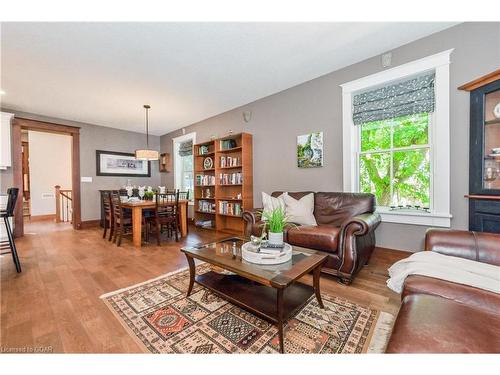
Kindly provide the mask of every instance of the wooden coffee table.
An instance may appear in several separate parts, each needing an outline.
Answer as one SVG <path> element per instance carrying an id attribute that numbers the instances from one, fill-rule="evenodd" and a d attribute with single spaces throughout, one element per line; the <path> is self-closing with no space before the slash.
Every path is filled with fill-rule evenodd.
<path id="1" fill-rule="evenodd" d="M 277 325 L 280 343 L 280 352 L 284 354 L 284 347 L 283 324 L 301 308 L 305 305 L 309 298 L 314 294 L 320 307 L 323 308 L 320 290 L 320 273 L 322 265 L 327 260 L 327 255 L 308 249 L 293 246 L 293 259 L 280 265 L 256 265 L 241 259 L 241 246 L 246 240 L 238 237 L 234 237 L 212 243 L 193 247 L 187 247 L 180 249 L 187 257 L 190 273 L 190 279 L 187 296 L 191 294 L 195 281 L 226 300 L 263 318 Z M 231 272 L 232 274 L 221 273 L 210 271 L 201 275 L 196 275 L 195 258 Z M 297 281 L 302 276 L 313 271 L 313 287 Z"/>

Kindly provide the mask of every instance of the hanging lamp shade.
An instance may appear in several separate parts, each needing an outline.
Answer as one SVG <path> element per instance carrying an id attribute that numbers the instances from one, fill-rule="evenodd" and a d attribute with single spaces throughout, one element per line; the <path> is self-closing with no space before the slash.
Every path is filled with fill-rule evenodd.
<path id="1" fill-rule="evenodd" d="M 145 149 L 140 149 L 135 151 L 135 158 L 138 160 L 148 160 L 150 161 L 159 159 L 159 152 L 155 150 Z"/>
<path id="2" fill-rule="evenodd" d="M 145 108 L 146 114 L 146 149 L 139 149 L 135 151 L 135 158 L 138 160 L 146 160 L 151 161 L 160 159 L 159 158 L 159 151 L 155 150 L 149 149 L 149 130 L 148 126 L 149 126 L 148 122 L 149 118 L 149 109 L 152 108 L 148 105 L 144 105 L 143 107 Z"/>

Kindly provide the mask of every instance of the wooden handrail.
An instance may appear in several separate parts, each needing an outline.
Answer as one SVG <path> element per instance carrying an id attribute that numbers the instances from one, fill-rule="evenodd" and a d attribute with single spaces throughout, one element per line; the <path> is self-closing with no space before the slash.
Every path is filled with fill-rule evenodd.
<path id="1" fill-rule="evenodd" d="M 56 223 L 60 223 L 61 221 L 65 222 L 69 221 L 73 222 L 72 216 L 73 214 L 73 209 L 72 190 L 66 189 L 61 189 L 60 185 L 55 185 L 55 194 L 56 212 L 55 219 Z M 69 214 L 71 210 L 71 220 Z M 61 211 L 61 203 L 63 203 Z"/>
<path id="2" fill-rule="evenodd" d="M 67 194 L 73 192 L 70 190 L 58 190 L 60 191 L 60 195 L 66 198 L 71 201 L 72 201 L 72 197 Z"/>

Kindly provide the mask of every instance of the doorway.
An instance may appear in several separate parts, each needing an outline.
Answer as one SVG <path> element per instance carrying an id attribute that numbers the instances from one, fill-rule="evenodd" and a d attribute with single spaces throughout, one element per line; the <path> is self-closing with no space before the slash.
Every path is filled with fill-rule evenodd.
<path id="1" fill-rule="evenodd" d="M 50 221 L 72 223 L 72 203 L 71 198 L 72 188 L 71 159 L 72 137 L 66 134 L 60 134 L 27 130 L 22 130 L 22 150 L 23 160 L 22 164 L 23 174 L 23 214 L 25 223 L 35 221 Z"/>
<path id="2" fill-rule="evenodd" d="M 26 146 L 26 134 L 33 134 L 33 138 L 48 139 L 47 133 L 57 135 L 59 139 L 69 137 L 70 151 L 61 159 L 52 159 L 45 168 L 55 167 L 65 165 L 70 165 L 70 171 L 69 182 L 62 182 L 66 185 L 71 185 L 71 212 L 69 220 L 74 229 L 81 229 L 80 176 L 79 133 L 78 127 L 57 124 L 21 118 L 14 118 L 12 126 L 13 170 L 14 184 L 23 194 L 19 196 L 15 211 L 15 224 L 14 235 L 19 236 L 24 235 L 24 218 L 27 210 L 25 200 L 28 199 L 30 208 L 29 212 L 32 220 L 35 212 L 41 213 L 49 200 L 55 205 L 56 191 L 54 186 L 49 193 L 47 186 L 36 192 L 36 197 L 42 199 L 37 205 L 37 211 L 33 210 L 34 198 L 33 189 L 34 167 L 44 179 L 42 167 L 33 165 L 33 158 L 29 164 L 29 155 L 33 156 L 34 148 L 28 141 Z M 67 186 L 60 186 L 60 189 L 69 190 Z M 40 155 L 44 155 L 43 149 L 37 151 Z M 47 151 L 47 157 L 51 153 Z M 47 201 L 43 202 L 44 196 Z"/>

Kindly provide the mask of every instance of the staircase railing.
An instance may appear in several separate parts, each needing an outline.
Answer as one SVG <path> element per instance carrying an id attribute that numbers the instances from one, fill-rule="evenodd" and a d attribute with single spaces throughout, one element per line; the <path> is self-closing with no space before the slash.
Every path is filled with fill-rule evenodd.
<path id="1" fill-rule="evenodd" d="M 73 209 L 72 190 L 66 189 L 62 189 L 58 184 L 55 188 L 56 216 L 55 214 L 56 223 L 65 222 L 73 222 Z"/>

